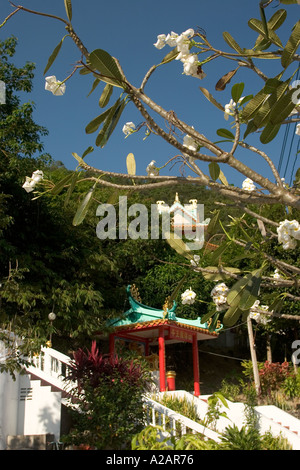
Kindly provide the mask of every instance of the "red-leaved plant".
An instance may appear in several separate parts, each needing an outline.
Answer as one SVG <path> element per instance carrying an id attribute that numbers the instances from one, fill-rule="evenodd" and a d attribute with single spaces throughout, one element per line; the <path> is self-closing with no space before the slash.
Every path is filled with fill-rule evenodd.
<path id="1" fill-rule="evenodd" d="M 260 370 L 259 373 L 262 393 L 269 395 L 273 392 L 279 389 L 282 384 L 285 380 L 290 374 L 290 368 L 288 362 L 278 363 L 273 363 L 266 361 L 263 366 Z"/>
<path id="2" fill-rule="evenodd" d="M 66 379 L 77 383 L 72 392 L 72 399 L 79 407 L 70 407 L 74 425 L 67 436 L 63 438 L 65 443 L 80 446 L 84 444 L 99 450 L 110 449 L 126 449 L 130 444 L 132 437 L 144 427 L 145 419 L 145 413 L 143 396 L 150 383 L 149 371 L 144 368 L 138 361 L 120 357 L 116 355 L 101 354 L 94 340 L 90 350 L 79 349 L 74 355 L 71 371 Z"/>
<path id="3" fill-rule="evenodd" d="M 121 380 L 125 380 L 129 385 L 142 387 L 146 388 L 148 377 L 140 364 L 133 360 L 109 354 L 101 354 L 95 341 L 93 341 L 90 350 L 86 350 L 80 349 L 75 352 L 71 370 L 68 376 L 68 380 L 77 381 L 79 386 L 84 382 L 88 381 L 90 385 L 94 388 L 98 386 L 100 382 L 104 381 L 111 382 L 116 376 Z"/>

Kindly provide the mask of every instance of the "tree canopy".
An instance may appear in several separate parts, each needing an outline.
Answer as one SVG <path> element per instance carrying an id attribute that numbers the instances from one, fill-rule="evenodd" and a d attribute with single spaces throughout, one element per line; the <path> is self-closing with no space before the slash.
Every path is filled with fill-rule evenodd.
<path id="1" fill-rule="evenodd" d="M 198 294 L 203 310 L 202 319 L 221 320 L 225 327 L 231 327 L 246 319 L 248 315 L 275 320 L 299 319 L 296 305 L 299 300 L 299 280 L 300 268 L 298 258 L 300 234 L 299 215 L 300 204 L 298 174 L 292 185 L 285 184 L 267 148 L 282 127 L 297 123 L 296 134 L 300 132 L 299 81 L 295 80 L 299 62 L 300 22 L 296 21 L 285 42 L 280 37 L 280 29 L 292 8 L 298 8 L 297 0 L 281 0 L 274 10 L 269 10 L 273 0 L 258 2 L 258 18 L 249 18 L 248 27 L 257 34 L 255 43 L 245 47 L 237 42 L 233 33 L 223 32 L 224 50 L 215 47 L 203 30 L 191 28 L 181 33 L 159 34 L 155 43 L 160 63 L 149 68 L 139 86 L 130 82 L 118 59 L 102 48 L 89 51 L 72 26 L 72 1 L 65 1 L 66 18 L 17 6 L 4 21 L 2 27 L 15 14 L 28 13 L 58 21 L 73 41 L 78 51 L 78 61 L 65 80 L 59 82 L 54 75 L 45 77 L 47 90 L 59 97 L 67 92 L 67 83 L 75 74 L 90 76 L 91 93 L 102 89 L 97 96 L 101 110 L 85 127 L 85 133 L 93 137 L 96 148 L 105 148 L 121 119 L 125 108 L 131 106 L 139 112 L 143 122 L 137 126 L 132 122 L 125 123 L 123 129 L 126 138 L 145 129 L 147 139 L 154 136 L 169 144 L 170 152 L 164 164 L 158 168 L 151 161 L 144 175 L 137 175 L 133 153 L 127 156 L 127 173 L 109 172 L 86 163 L 85 157 L 95 150 L 91 144 L 82 155 L 72 152 L 78 166 L 74 172 L 39 162 L 39 170 L 45 173 L 37 187 L 35 178 L 29 176 L 38 166 L 22 167 L 22 176 L 34 197 L 22 192 L 20 180 L 14 191 L 5 189 L 1 204 L 10 204 L 9 195 L 13 195 L 12 204 L 17 207 L 20 196 L 19 224 L 6 245 L 14 255 L 5 257 L 19 262 L 8 274 L 8 281 L 24 274 L 19 261 L 25 257 L 30 260 L 27 289 L 18 297 L 19 306 L 38 322 L 41 305 L 45 308 L 44 318 L 55 298 L 61 315 L 61 331 L 66 327 L 69 334 L 90 331 L 99 320 L 107 316 L 107 309 L 122 309 L 120 292 L 128 282 L 139 281 L 145 297 L 158 305 L 184 279 L 188 280 Z M 204 249 L 194 253 L 187 248 L 186 240 L 171 237 L 167 241 L 106 239 L 100 242 L 89 235 L 97 224 L 96 205 L 103 203 L 113 204 L 118 209 L 118 197 L 126 194 L 130 203 L 139 202 L 146 206 L 155 202 L 156 196 L 170 202 L 173 190 L 204 201 L 210 221 L 207 231 L 207 243 L 213 241 L 218 246 L 213 252 Z M 186 123 L 175 111 L 168 111 L 148 95 L 146 90 L 158 67 L 167 67 L 175 60 L 179 61 L 188 80 L 203 80 L 207 63 L 214 61 L 230 64 L 230 70 L 215 79 L 215 91 L 231 90 L 231 100 L 225 107 L 217 101 L 212 91 L 200 86 L 203 97 L 223 115 L 227 122 L 224 127 L 215 130 L 219 140 L 213 141 L 203 134 L 200 123 Z M 27 157 L 41 150 L 40 137 L 46 131 L 23 117 L 33 108 L 21 104 L 12 92 L 17 89 L 12 80 L 12 89 L 8 91 L 8 104 L 3 107 L 3 159 L 10 153 Z M 3 48 L 5 72 L 17 77 L 19 72 L 5 59 L 13 45 L 10 39 Z M 44 74 L 48 74 L 63 46 L 65 35 L 48 59 Z M 245 178 L 242 187 L 226 178 L 227 166 Z M 256 158 L 264 159 L 272 174 L 272 179 L 257 171 Z M 41 273 L 44 273 L 43 292 L 35 301 L 38 308 L 32 305 L 34 285 L 41 287 Z M 3 220 L 4 233 L 8 233 L 13 222 L 10 208 Z M 29 91 L 32 65 L 27 65 L 24 84 L 22 90 Z M 176 162 L 181 165 L 177 175 L 171 176 L 163 172 Z M 211 299 L 210 287 L 221 282 L 223 291 Z M 14 119 L 20 119 L 21 135 L 20 142 L 14 134 Z M 259 92 L 251 90 L 251 75 L 261 81 Z M 247 82 L 238 81 L 242 70 L 249 72 Z M 4 289 L 6 302 L 13 301 Z M 247 156 L 245 164 L 238 151 Z M 188 314 L 197 312 L 194 304 Z M 22 239 L 23 230 L 31 232 Z"/>

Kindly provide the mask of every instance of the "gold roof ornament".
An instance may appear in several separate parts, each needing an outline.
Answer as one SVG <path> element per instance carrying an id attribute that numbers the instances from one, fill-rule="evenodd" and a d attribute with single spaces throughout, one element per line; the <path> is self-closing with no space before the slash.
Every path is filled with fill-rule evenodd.
<path id="1" fill-rule="evenodd" d="M 142 303 L 141 297 L 140 296 L 139 291 L 135 284 L 134 283 L 131 287 L 130 292 L 131 290 L 131 296 L 138 302 Z"/>
<path id="2" fill-rule="evenodd" d="M 168 296 L 165 300 L 165 302 L 163 306 L 163 319 L 167 318 L 168 314 L 168 311 L 171 307 L 172 309 L 172 303 L 170 299 L 170 296 Z"/>

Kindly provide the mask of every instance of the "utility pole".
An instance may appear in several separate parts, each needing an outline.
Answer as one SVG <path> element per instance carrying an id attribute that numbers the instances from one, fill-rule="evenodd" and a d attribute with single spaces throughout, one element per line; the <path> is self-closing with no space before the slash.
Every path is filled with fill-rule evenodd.
<path id="1" fill-rule="evenodd" d="M 257 361 L 256 350 L 254 342 L 252 323 L 250 316 L 251 315 L 248 315 L 247 320 L 247 325 L 248 331 L 249 341 L 253 370 L 255 386 L 257 396 L 259 395 L 261 390 L 260 387 L 260 381 L 259 377 Z"/>

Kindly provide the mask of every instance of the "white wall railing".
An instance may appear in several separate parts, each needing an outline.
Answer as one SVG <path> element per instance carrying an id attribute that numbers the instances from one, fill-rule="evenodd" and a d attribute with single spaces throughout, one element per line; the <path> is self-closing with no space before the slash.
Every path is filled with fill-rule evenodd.
<path id="1" fill-rule="evenodd" d="M 75 385 L 75 383 L 73 386 L 65 380 L 70 371 L 71 365 L 71 359 L 67 356 L 51 348 L 45 348 L 47 347 L 41 349 L 41 353 L 31 358 L 32 365 L 26 367 L 27 372 L 33 374 L 41 380 L 47 382 L 53 386 L 63 391 L 67 391 L 72 389 Z"/>
<path id="2" fill-rule="evenodd" d="M 147 425 L 158 426 L 162 428 L 165 433 L 168 433 L 172 436 L 184 435 L 188 433 L 198 433 L 203 435 L 207 438 L 214 440 L 216 442 L 221 442 L 220 435 L 216 432 L 170 409 L 157 402 L 150 398 L 146 397 L 144 399 L 147 412 Z"/>

